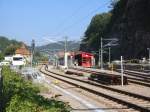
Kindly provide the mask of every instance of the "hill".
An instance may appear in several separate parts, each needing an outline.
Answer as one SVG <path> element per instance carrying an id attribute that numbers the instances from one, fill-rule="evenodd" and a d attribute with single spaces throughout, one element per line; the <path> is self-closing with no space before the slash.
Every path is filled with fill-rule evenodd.
<path id="1" fill-rule="evenodd" d="M 127 58 L 141 58 L 147 56 L 148 58 L 148 53 L 147 48 L 149 48 L 150 46 L 150 5 L 150 1 L 148 0 L 120 0 L 116 5 L 114 8 L 114 10 L 112 12 L 113 14 L 111 22 L 111 28 L 109 34 L 110 35 L 113 37 L 115 37 L 119 38 L 120 42 L 119 51 L 120 51 L 119 55 L 122 55 Z"/>
<path id="2" fill-rule="evenodd" d="M 21 46 L 22 42 L 21 42 L 14 40 L 10 40 L 6 37 L 2 36 L 0 36 L 0 60 L 2 60 L 5 54 L 6 55 L 10 55 L 14 54 L 16 49 Z"/>
<path id="3" fill-rule="evenodd" d="M 21 42 L 14 40 L 10 40 L 6 37 L 2 36 L 0 36 L 0 51 L 3 52 L 8 46 L 13 45 L 19 45 L 23 42 Z"/>
<path id="4" fill-rule="evenodd" d="M 44 53 L 48 52 L 59 51 L 63 51 L 64 49 L 64 45 L 65 45 L 64 41 L 57 41 L 59 42 L 52 43 L 46 44 L 48 45 L 38 46 L 37 45 L 36 50 L 42 52 L 46 52 Z M 67 44 L 67 50 L 69 51 L 74 50 L 78 50 L 80 45 L 80 42 L 76 41 L 68 41 Z"/>
<path id="5" fill-rule="evenodd" d="M 118 38 L 119 42 L 117 43 L 120 44 L 116 47 L 112 48 L 112 56 L 115 58 L 120 58 L 121 54 L 124 58 L 129 59 L 137 58 L 141 59 L 143 57 L 148 57 L 148 53 L 147 48 L 150 48 L 150 0 L 118 0 L 118 1 L 115 5 L 114 3 L 113 9 L 109 12 L 105 14 L 99 14 L 93 17 L 93 18 L 90 24 L 85 33 L 86 38 L 82 40 L 83 44 L 84 42 L 88 43 L 86 45 L 82 44 L 81 43 L 80 49 L 85 50 L 97 50 L 100 46 L 100 37 L 107 38 Z"/>

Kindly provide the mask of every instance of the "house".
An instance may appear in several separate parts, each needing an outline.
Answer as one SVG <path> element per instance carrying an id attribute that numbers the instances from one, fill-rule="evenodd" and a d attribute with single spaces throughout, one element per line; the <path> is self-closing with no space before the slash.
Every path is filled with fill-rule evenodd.
<path id="1" fill-rule="evenodd" d="M 28 64 L 31 60 L 31 54 L 29 50 L 28 50 L 24 44 L 22 44 L 22 46 L 20 48 L 16 49 L 15 54 L 18 55 L 16 54 L 22 55 L 26 60 Z"/>
<path id="2" fill-rule="evenodd" d="M 12 55 L 8 55 L 10 56 L 6 56 L 5 55 L 4 60 L 7 61 L 11 62 L 12 60 Z"/>

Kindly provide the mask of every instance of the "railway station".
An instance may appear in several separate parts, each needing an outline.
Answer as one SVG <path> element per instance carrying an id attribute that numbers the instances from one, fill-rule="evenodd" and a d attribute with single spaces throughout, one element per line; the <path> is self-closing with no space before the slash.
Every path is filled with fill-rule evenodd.
<path id="1" fill-rule="evenodd" d="M 50 65 L 46 68 L 44 66 L 41 68 L 41 72 L 45 73 L 48 75 L 53 74 L 52 78 L 56 78 L 57 82 L 56 82 L 58 85 L 63 83 L 61 82 L 64 82 L 70 84 L 76 87 L 78 87 L 79 86 L 82 91 L 87 91 L 93 94 L 100 95 L 99 97 L 102 97 L 110 99 L 110 100 L 119 102 L 119 103 L 131 108 L 132 109 L 124 109 L 127 111 L 134 111 L 134 108 L 140 108 L 137 110 L 144 111 L 148 111 L 145 107 L 149 106 L 150 95 L 148 92 L 150 86 L 149 83 L 149 77 L 146 77 L 150 74 L 148 73 L 144 73 L 144 72 L 126 69 L 127 67 L 124 66 L 128 66 L 121 60 L 120 62 L 122 61 L 122 63 L 118 64 L 116 69 L 110 69 L 107 67 L 102 69 L 100 68 L 95 68 L 93 63 L 94 55 L 90 53 L 83 52 L 79 51 L 81 52 L 73 52 L 68 55 L 67 62 L 67 68 L 64 68 L 65 64 L 65 55 L 63 57 L 63 63 L 57 67 L 56 68 L 54 64 Z M 71 63 L 76 63 L 74 64 L 69 64 L 69 58 L 70 59 L 71 59 Z M 121 107 L 119 108 L 123 108 L 125 107 Z M 123 70 L 123 75 L 122 73 Z M 100 87 L 101 89 L 98 88 Z M 138 90 L 140 89 L 141 91 Z"/>
<path id="2" fill-rule="evenodd" d="M 86 52 L 78 51 L 74 52 L 68 52 L 66 53 L 67 57 L 67 66 L 71 66 L 69 67 L 73 66 L 77 66 L 88 67 L 86 68 L 90 67 L 94 67 L 95 62 L 94 55 L 90 53 Z M 63 66 L 65 62 L 65 57 L 64 59 L 65 53 L 63 52 L 58 52 L 57 56 L 58 60 L 55 61 L 58 61 L 58 64 Z"/>
<path id="3" fill-rule="evenodd" d="M 150 0 L 21 0 L 0 0 L 0 12 L 1 16 L 0 23 L 1 27 L 0 34 L 0 112 L 150 112 Z"/>

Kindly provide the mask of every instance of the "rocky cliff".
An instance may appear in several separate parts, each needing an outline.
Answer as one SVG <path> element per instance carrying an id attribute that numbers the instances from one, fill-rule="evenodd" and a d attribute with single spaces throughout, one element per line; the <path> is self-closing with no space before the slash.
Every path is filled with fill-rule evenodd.
<path id="1" fill-rule="evenodd" d="M 148 54 L 147 48 L 149 48 L 150 46 L 150 0 L 120 0 L 114 7 L 114 8 L 112 11 L 113 17 L 112 15 L 111 21 L 109 26 L 110 31 L 109 29 L 108 35 L 112 37 L 117 37 L 119 40 L 119 45 L 114 52 L 115 57 L 122 55 L 126 58 L 141 58 L 149 55 Z M 116 52 L 118 53 L 115 53 Z"/>

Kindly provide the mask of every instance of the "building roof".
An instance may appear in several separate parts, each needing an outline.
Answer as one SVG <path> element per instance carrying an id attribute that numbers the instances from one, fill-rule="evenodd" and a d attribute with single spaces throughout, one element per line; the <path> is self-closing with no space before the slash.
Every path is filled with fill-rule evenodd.
<path id="1" fill-rule="evenodd" d="M 75 55 L 82 54 L 91 56 L 95 56 L 91 53 L 81 51 L 77 51 L 76 53 L 75 51 Z"/>
<path id="2" fill-rule="evenodd" d="M 20 54 L 24 56 L 29 56 L 31 54 L 30 51 L 26 48 L 24 44 L 22 44 L 22 46 L 15 51 L 15 54 Z"/>

